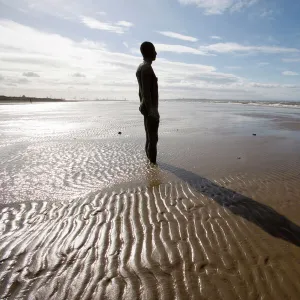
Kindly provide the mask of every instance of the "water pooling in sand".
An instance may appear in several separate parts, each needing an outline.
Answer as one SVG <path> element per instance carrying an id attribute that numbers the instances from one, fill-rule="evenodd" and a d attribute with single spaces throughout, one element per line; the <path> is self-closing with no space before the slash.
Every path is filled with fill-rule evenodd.
<path id="1" fill-rule="evenodd" d="M 161 119 L 159 150 L 159 168 L 151 168 L 146 162 L 143 151 L 144 135 L 141 118 L 135 103 L 125 102 L 83 103 L 72 103 L 1 106 L 0 169 L 1 194 L 0 243 L 0 299 L 220 299 L 298 299 L 300 287 L 297 279 L 300 275 L 299 252 L 300 146 L 299 132 L 283 126 L 279 118 L 292 116 L 292 122 L 297 122 L 298 110 L 248 107 L 225 104 L 175 103 L 166 102 L 161 105 Z M 276 116 L 267 119 L 266 114 Z"/>

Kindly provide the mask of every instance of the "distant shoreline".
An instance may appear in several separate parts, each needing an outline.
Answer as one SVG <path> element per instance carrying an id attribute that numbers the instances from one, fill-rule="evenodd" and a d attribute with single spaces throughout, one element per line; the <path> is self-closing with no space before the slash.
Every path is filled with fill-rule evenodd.
<path id="1" fill-rule="evenodd" d="M 286 108 L 300 108 L 300 101 L 290 101 L 268 100 L 228 100 L 222 99 L 224 100 L 208 99 L 164 99 L 163 102 L 196 102 L 206 104 L 229 104 L 240 105 L 261 106 L 275 107 Z"/>
<path id="2" fill-rule="evenodd" d="M 16 104 L 33 103 L 37 103 L 37 102 L 41 103 L 56 102 L 92 102 L 111 101 L 119 101 L 124 102 L 128 100 L 105 99 L 87 100 L 74 100 L 76 99 L 69 100 L 58 98 L 44 98 L 32 97 L 20 96 L 22 97 L 8 96 L 0 95 L 0 104 Z"/>
<path id="3" fill-rule="evenodd" d="M 215 99 L 199 99 L 180 98 L 176 99 L 160 99 L 161 102 L 195 102 L 211 104 L 235 104 L 240 105 L 263 106 L 275 107 L 288 108 L 296 108 L 300 109 L 300 101 L 294 101 L 264 100 L 237 100 Z M 20 96 L 22 97 L 8 96 L 0 95 L 0 105 L 7 104 L 17 104 L 40 103 L 56 103 L 89 102 L 131 102 L 134 100 L 120 99 L 73 99 L 51 98 L 44 98 L 32 97 Z"/>
<path id="4" fill-rule="evenodd" d="M 43 98 L 20 96 L 22 97 L 5 96 L 1 95 L 0 98 L 0 103 L 21 103 L 44 102 L 63 102 L 67 101 L 63 99 L 49 98 Z"/>

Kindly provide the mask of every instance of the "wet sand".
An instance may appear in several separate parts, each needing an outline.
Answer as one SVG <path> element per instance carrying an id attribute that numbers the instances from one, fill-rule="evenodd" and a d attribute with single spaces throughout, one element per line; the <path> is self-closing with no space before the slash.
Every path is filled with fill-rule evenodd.
<path id="1" fill-rule="evenodd" d="M 199 106 L 199 119 L 188 122 L 184 113 L 162 119 L 159 149 L 159 167 L 150 167 L 143 154 L 143 132 L 140 117 L 130 104 L 123 104 L 127 121 L 120 122 L 115 110 L 119 104 L 97 107 L 102 112 L 96 115 L 94 107 L 85 106 L 85 112 L 77 117 L 77 104 L 65 104 L 52 113 L 38 105 L 35 111 L 17 109 L 13 112 L 2 111 L 0 154 L 2 158 L 0 176 L 1 184 L 0 207 L 0 299 L 299 299 L 300 293 L 300 156 L 300 136 L 296 130 L 280 130 L 273 119 L 263 119 L 253 115 L 243 116 L 245 109 L 231 113 L 238 108 L 225 107 L 222 115 L 217 115 L 219 108 L 215 106 Z"/>

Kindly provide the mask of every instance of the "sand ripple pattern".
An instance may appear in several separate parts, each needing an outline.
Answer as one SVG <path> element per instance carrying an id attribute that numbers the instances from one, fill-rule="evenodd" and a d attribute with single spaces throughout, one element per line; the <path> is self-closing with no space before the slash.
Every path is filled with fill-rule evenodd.
<path id="1" fill-rule="evenodd" d="M 250 220 L 246 219 L 241 210 L 234 210 L 232 206 L 235 194 L 215 187 L 213 183 L 203 179 L 189 184 L 181 181 L 176 181 L 158 185 L 139 186 L 128 189 L 100 191 L 75 201 L 50 202 L 46 201 L 16 203 L 5 206 L 2 210 L 0 222 L 0 291 L 1 299 L 143 299 L 271 299 L 299 299 L 300 291 L 300 253 L 296 238 L 293 242 L 273 237 Z M 253 206 L 254 221 L 263 212 L 258 204 L 257 209 Z M 264 210 L 265 217 L 275 214 L 270 210 Z M 221 206 L 217 199 L 227 199 Z M 217 182 L 219 186 L 225 183 Z"/>
<path id="2" fill-rule="evenodd" d="M 6 203 L 14 201 L 22 202 L 20 201 L 54 199 L 67 200 L 83 196 L 91 191 L 121 183 L 131 181 L 141 176 L 146 172 L 141 167 L 141 162 L 145 160 L 142 143 L 138 145 L 134 143 L 116 142 L 109 140 L 104 141 L 92 142 L 81 142 L 73 143 L 63 142 L 34 144 L 14 151 L 15 155 L 9 156 L 0 163 L 0 180 L 3 190 L 0 196 L 0 203 Z"/>

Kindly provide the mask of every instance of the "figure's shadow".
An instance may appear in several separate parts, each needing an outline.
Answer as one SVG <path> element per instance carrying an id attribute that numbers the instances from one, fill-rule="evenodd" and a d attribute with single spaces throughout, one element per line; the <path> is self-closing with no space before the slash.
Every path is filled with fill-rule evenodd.
<path id="1" fill-rule="evenodd" d="M 209 197 L 225 208 L 251 222 L 255 224 L 274 237 L 283 239 L 300 247 L 300 227 L 286 218 L 286 217 L 280 214 L 273 209 L 248 197 L 240 194 L 234 191 L 218 185 L 215 183 L 192 172 L 164 163 L 159 163 L 159 166 L 163 169 L 172 173 L 182 180 L 186 182 L 198 192 Z"/>

